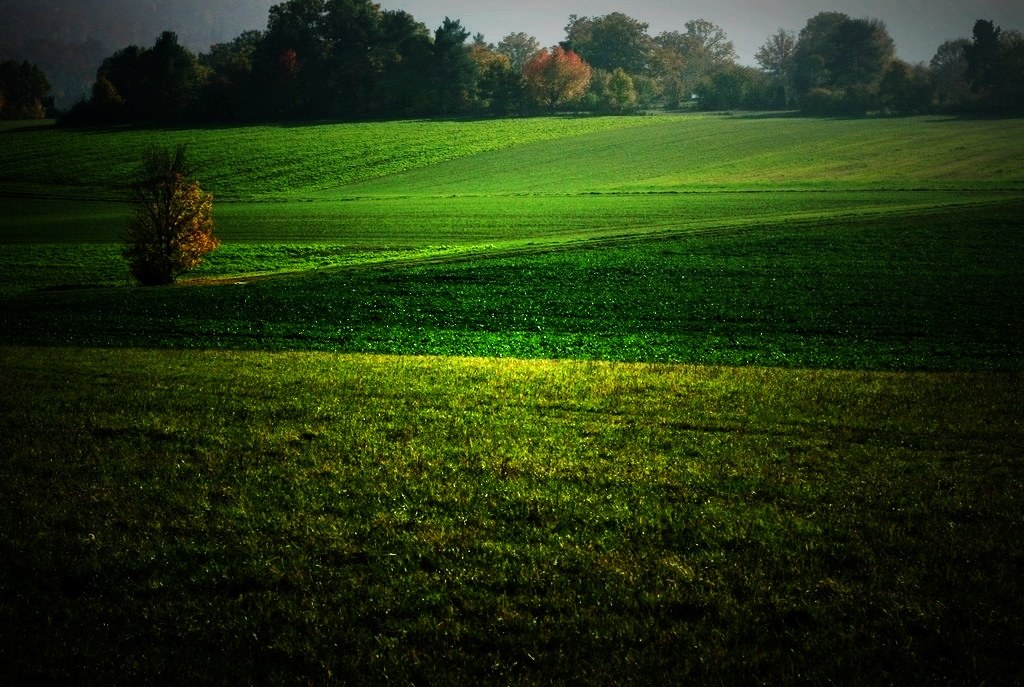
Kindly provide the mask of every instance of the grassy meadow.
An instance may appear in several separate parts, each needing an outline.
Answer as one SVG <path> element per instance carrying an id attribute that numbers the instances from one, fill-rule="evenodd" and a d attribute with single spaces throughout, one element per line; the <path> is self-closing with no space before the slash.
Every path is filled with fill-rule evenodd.
<path id="1" fill-rule="evenodd" d="M 660 116 L 232 127 L 65 130 L 43 125 L 0 126 L 0 481 L 0 683 L 351 684 L 636 684 L 669 683 L 1017 684 L 1024 679 L 1022 447 L 1024 419 L 1024 120 Z M 213 192 L 221 249 L 173 288 L 134 288 L 120 254 L 125 182 L 147 145 L 188 143 L 204 188 Z"/>
<path id="2" fill-rule="evenodd" d="M 1020 374 L 886 373 L 358 355 L 147 350 L 0 348 L 9 391 L 2 396 L 5 475 L 3 558 L 7 590 L 0 612 L 9 633 L 0 654 L 13 675 L 73 682 L 353 682 L 446 683 L 847 682 L 865 683 L 1008 682 L 1021 676 L 1017 653 L 1022 630 L 1020 515 Z"/>

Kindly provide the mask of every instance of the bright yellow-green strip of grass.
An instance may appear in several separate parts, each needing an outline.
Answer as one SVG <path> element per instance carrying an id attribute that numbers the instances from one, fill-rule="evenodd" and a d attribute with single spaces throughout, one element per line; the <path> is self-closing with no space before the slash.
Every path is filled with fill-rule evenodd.
<path id="1" fill-rule="evenodd" d="M 963 120 L 939 117 L 887 119 L 829 119 L 690 116 L 658 118 L 652 126 L 597 132 L 565 141 L 536 143 L 455 160 L 345 187 L 345 194 L 530 194 L 612 192 L 659 192 L 704 189 L 841 189 L 1024 188 L 1024 119 L 992 120 Z"/>
<path id="2" fill-rule="evenodd" d="M 215 202 L 214 213 L 218 235 L 227 243 L 328 243 L 349 245 L 359 250 L 398 250 L 455 244 L 464 245 L 631 234 L 834 218 L 911 211 L 947 206 L 984 204 L 1011 199 L 1019 195 L 1011 191 L 886 191 L 838 190 L 827 192 L 810 191 L 721 193 L 613 194 L 515 196 L 511 195 L 405 196 L 307 202 Z M 1 244 L 122 243 L 130 208 L 125 203 L 19 198 L 0 198 L 6 222 L 0 230 Z"/>
<path id="3" fill-rule="evenodd" d="M 0 348 L 0 482 L 0 679 L 6 683 L 326 683 L 524 684 L 699 683 L 1014 684 L 1021 676 L 1018 648 L 1024 629 L 1021 394 L 1021 374 L 905 374 L 509 360 L 175 351 Z"/>
<path id="4" fill-rule="evenodd" d="M 1013 193 L 980 191 L 834 192 L 784 192 L 652 194 L 564 196 L 492 196 L 364 198 L 352 201 L 216 203 L 214 215 L 222 246 L 184 279 L 224 278 L 299 272 L 339 267 L 527 251 L 630 240 L 653 235 L 683 234 L 785 224 L 793 227 L 840 223 L 886 215 L 896 224 L 909 214 L 937 208 L 983 217 L 993 202 L 1013 197 Z M 59 286 L 125 284 L 129 274 L 119 254 L 129 211 L 127 205 L 109 202 L 59 201 L 37 198 L 8 198 L 3 201 L 8 223 L 0 232 L 0 292 L 9 293 Z"/>

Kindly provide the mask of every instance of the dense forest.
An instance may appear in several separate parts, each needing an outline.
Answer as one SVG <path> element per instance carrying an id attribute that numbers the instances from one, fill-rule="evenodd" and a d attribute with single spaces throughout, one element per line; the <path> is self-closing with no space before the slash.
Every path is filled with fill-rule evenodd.
<path id="1" fill-rule="evenodd" d="M 276 0 L 217 0 L 216 4 L 205 0 L 35 0 L 0 0 L 0 60 L 29 61 L 44 70 L 52 87 L 51 93 L 58 108 L 67 108 L 88 91 L 95 80 L 97 67 L 107 55 L 124 46 L 149 44 L 164 30 L 174 31 L 186 46 L 202 48 L 232 39 L 243 28 L 266 27 L 267 11 Z"/>
<path id="2" fill-rule="evenodd" d="M 63 115 L 64 123 L 96 123 L 153 120 L 207 120 L 358 119 L 439 116 L 507 116 L 559 110 L 621 112 L 655 108 L 748 109 L 797 109 L 817 115 L 910 114 L 937 111 L 1000 113 L 1024 113 L 1024 34 L 978 19 L 970 37 L 942 43 L 929 64 L 910 64 L 897 58 L 894 41 L 881 21 L 825 11 L 810 18 L 799 32 L 780 30 L 768 37 L 756 56 L 758 67 L 741 66 L 724 29 L 703 19 L 688 20 L 682 30 L 650 35 L 648 25 L 619 12 L 597 17 L 569 16 L 562 44 L 547 50 L 525 33 L 512 33 L 496 44 L 471 36 L 458 20 L 447 19 L 433 31 L 404 11 L 383 10 L 370 0 L 290 0 L 271 7 L 265 30 L 245 32 L 198 55 L 183 45 L 174 31 L 163 31 L 151 46 L 128 45 L 101 60 L 89 95 Z M 13 118 L 43 116 L 52 108 L 46 76 L 33 63 L 8 61 L 0 69 L 0 117 Z"/>

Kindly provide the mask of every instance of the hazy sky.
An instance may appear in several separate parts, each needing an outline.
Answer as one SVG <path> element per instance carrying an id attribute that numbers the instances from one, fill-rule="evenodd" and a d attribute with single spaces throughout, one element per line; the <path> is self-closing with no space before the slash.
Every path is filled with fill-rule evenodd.
<path id="1" fill-rule="evenodd" d="M 1024 0 L 500 0 L 375 0 L 387 9 L 405 10 L 433 30 L 448 16 L 459 20 L 472 34 L 481 33 L 493 44 L 510 33 L 523 31 L 536 37 L 544 46 L 552 46 L 564 39 L 568 15 L 600 16 L 619 11 L 649 24 L 650 35 L 673 30 L 683 31 L 686 20 L 702 18 L 720 25 L 734 43 L 742 63 L 753 66 L 756 51 L 779 27 L 799 31 L 809 18 L 822 11 L 840 11 L 857 18 L 869 17 L 884 20 L 896 44 L 899 55 L 910 62 L 929 61 L 943 40 L 970 36 L 975 19 L 989 19 L 1006 29 L 1024 30 Z M 197 51 L 207 50 L 211 41 L 229 40 L 245 30 L 266 28 L 268 8 L 279 0 L 0 0 L 0 47 L 35 39 L 80 41 L 95 37 L 109 51 L 134 42 L 150 45 L 161 29 L 176 30 L 185 44 Z"/>
<path id="2" fill-rule="evenodd" d="M 753 65 L 755 53 L 769 35 L 782 28 L 798 31 L 809 18 L 822 11 L 840 11 L 856 18 L 869 17 L 883 20 L 896 43 L 899 56 L 911 62 L 929 61 L 942 41 L 953 38 L 970 37 L 975 19 L 989 19 L 1006 29 L 1024 29 L 1024 0 L 628 0 L 527 0 L 496 2 L 465 0 L 377 0 L 384 8 L 405 10 L 432 29 L 440 25 L 445 16 L 461 20 L 464 27 L 474 34 L 481 33 L 494 44 L 510 33 L 522 31 L 535 36 L 543 45 L 551 46 L 563 39 L 568 15 L 599 16 L 618 11 L 650 24 L 650 35 L 673 30 L 683 31 L 685 22 L 691 19 L 704 18 L 721 26 L 734 43 L 742 63 Z"/>

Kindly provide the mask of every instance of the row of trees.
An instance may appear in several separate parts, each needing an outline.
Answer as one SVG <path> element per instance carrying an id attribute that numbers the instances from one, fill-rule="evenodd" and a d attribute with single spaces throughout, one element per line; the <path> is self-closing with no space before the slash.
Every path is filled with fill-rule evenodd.
<path id="1" fill-rule="evenodd" d="M 1024 36 L 979 19 L 972 38 L 943 43 L 930 64 L 911 65 L 896 58 L 894 43 L 882 22 L 828 11 L 817 14 L 797 33 L 781 29 L 769 37 L 756 56 L 758 68 L 739 66 L 734 46 L 722 28 L 701 18 L 686 22 L 684 29 L 650 36 L 648 25 L 619 12 L 597 17 L 570 16 L 564 42 L 552 49 L 543 49 L 531 35 L 511 34 L 495 45 L 469 33 L 458 21 L 447 19 L 433 33 L 406 12 L 383 10 L 370 0 L 289 0 L 271 8 L 266 31 L 250 31 L 199 56 L 180 45 L 175 34 L 165 31 L 149 49 L 130 46 L 103 60 L 90 98 L 75 107 L 67 120 L 88 122 L 164 118 L 240 119 L 379 118 L 476 114 L 498 116 L 564 108 L 620 112 L 639 108 L 697 106 L 704 108 L 780 109 L 797 107 L 811 114 L 915 113 L 940 109 L 1024 113 Z"/>
<path id="2" fill-rule="evenodd" d="M 1024 35 L 1016 31 L 1003 32 L 990 21 L 978 20 L 973 28 L 973 40 L 961 39 L 947 41 L 941 45 L 928 65 L 907 63 L 895 57 L 895 46 L 883 23 L 870 19 L 855 19 L 838 12 L 823 12 L 810 19 L 798 35 L 781 29 L 758 50 L 756 58 L 763 70 L 786 94 L 786 101 L 811 114 L 862 114 L 871 110 L 909 114 L 938 110 L 1024 113 Z"/>
<path id="3" fill-rule="evenodd" d="M 468 44 L 469 34 L 458 21 L 447 19 L 433 33 L 406 12 L 383 10 L 370 0 L 289 0 L 270 9 L 267 31 L 243 33 L 231 42 L 212 46 L 208 53 L 197 56 L 178 43 L 176 35 L 165 31 L 151 48 L 128 47 L 107 58 L 99 68 L 91 99 L 75 107 L 70 118 L 83 120 L 142 119 L 157 117 L 239 118 L 359 118 L 451 115 L 484 110 L 500 114 L 519 110 L 527 95 L 521 74 L 513 70 L 512 57 L 477 42 Z"/>
<path id="4" fill-rule="evenodd" d="M 851 17 L 841 12 L 822 12 L 809 19 L 799 33 L 782 29 L 769 36 L 755 56 L 759 68 L 739 66 L 733 44 L 719 26 L 701 19 L 686 22 L 684 32 L 665 32 L 651 38 L 646 24 L 619 13 L 593 18 L 570 17 L 565 45 L 572 48 L 600 74 L 622 69 L 633 82 L 640 105 L 678 107 L 690 99 L 705 109 L 741 108 L 748 109 L 798 108 L 810 114 L 864 114 L 871 111 L 906 114 L 940 110 L 1024 113 L 1024 35 L 1017 31 L 1003 31 L 990 21 L 977 20 L 972 38 L 943 42 L 929 64 L 910 64 L 897 58 L 894 42 L 882 21 Z M 591 87 L 591 94 L 606 92 L 598 83 Z"/>

